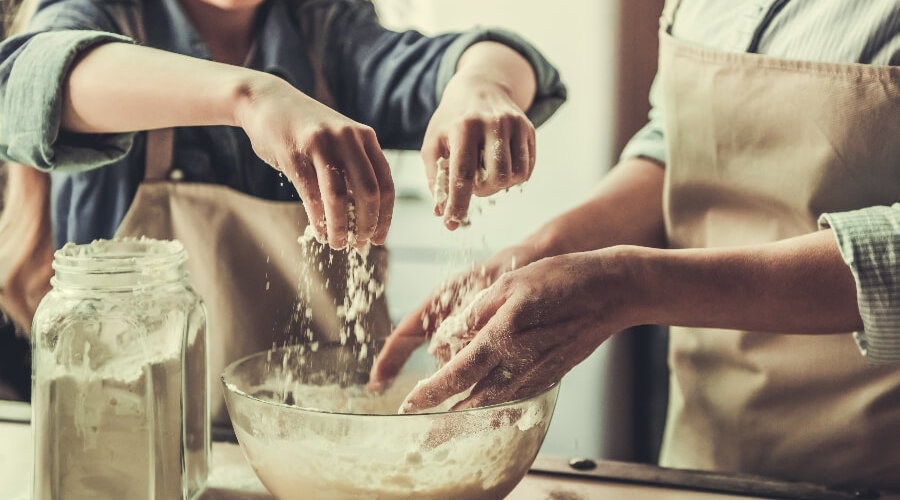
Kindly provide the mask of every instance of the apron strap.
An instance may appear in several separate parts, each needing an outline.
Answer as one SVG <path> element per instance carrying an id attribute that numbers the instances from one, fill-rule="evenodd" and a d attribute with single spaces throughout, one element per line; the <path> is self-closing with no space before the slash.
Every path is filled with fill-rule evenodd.
<path id="1" fill-rule="evenodd" d="M 146 132 L 146 144 L 145 173 L 144 182 L 161 181 L 166 180 L 172 165 L 174 142 L 174 128 L 167 128 L 165 129 L 151 130 Z"/>

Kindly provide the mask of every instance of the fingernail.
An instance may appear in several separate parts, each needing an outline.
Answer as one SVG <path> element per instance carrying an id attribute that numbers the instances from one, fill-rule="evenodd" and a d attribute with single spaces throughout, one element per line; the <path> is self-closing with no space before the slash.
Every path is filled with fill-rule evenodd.
<path id="1" fill-rule="evenodd" d="M 403 403 L 402 404 L 398 411 L 399 414 L 407 414 L 412 413 L 416 410 L 414 406 L 411 402 L 407 401 Z"/>

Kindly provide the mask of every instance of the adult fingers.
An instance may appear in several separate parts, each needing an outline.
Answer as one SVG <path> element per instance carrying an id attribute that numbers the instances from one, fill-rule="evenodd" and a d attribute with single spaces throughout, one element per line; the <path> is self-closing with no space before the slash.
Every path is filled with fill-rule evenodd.
<path id="1" fill-rule="evenodd" d="M 554 349 L 544 352 L 536 362 L 531 363 L 529 367 L 518 379 L 518 386 L 509 399 L 519 399 L 531 396 L 546 389 L 552 384 L 558 382 L 571 368 L 580 363 L 594 351 L 587 349 L 562 351 Z M 537 336 L 550 336 L 556 332 L 549 330 L 540 330 L 532 333 Z"/>
<path id="2" fill-rule="evenodd" d="M 427 302 L 415 312 L 407 316 L 403 320 L 388 337 L 371 370 L 369 386 L 370 390 L 380 391 L 388 381 L 397 376 L 411 355 L 426 340 L 426 330 L 423 324 L 423 316 L 426 312 Z"/>
<path id="3" fill-rule="evenodd" d="M 467 313 L 466 324 L 470 330 L 479 331 L 493 319 L 498 313 L 501 308 L 506 302 L 511 285 L 511 281 L 507 278 L 502 278 L 489 287 L 481 291 L 473 298 L 471 303 L 466 308 Z"/>
<path id="4" fill-rule="evenodd" d="M 475 341 L 466 346 L 458 355 L 436 373 L 418 385 L 413 390 L 406 398 L 400 409 L 405 413 L 412 413 L 435 407 L 447 399 L 468 389 L 485 377 L 499 364 L 499 353 L 491 343 L 486 339 L 490 338 L 493 331 L 506 327 L 498 322 L 488 325 L 481 335 L 477 336 Z"/>
<path id="5" fill-rule="evenodd" d="M 455 405 L 452 410 L 460 410 L 485 406 L 498 403 L 505 402 L 518 386 L 516 381 L 518 374 L 508 367 L 503 365 L 498 365 L 483 379 L 476 384 L 469 396 Z"/>
<path id="6" fill-rule="evenodd" d="M 290 159 L 279 163 L 285 167 L 281 169 L 292 183 L 300 196 L 308 218 L 308 222 L 313 228 L 319 241 L 324 242 L 327 238 L 325 213 L 316 172 L 311 160 L 304 153 L 297 151 Z"/>
<path id="7" fill-rule="evenodd" d="M 454 230 L 467 220 L 468 210 L 473 189 L 473 182 L 478 165 L 483 136 L 481 121 L 467 121 L 465 125 L 452 135 L 450 141 L 451 146 L 449 164 L 449 184 L 447 205 L 444 215 L 445 226 L 450 230 Z"/>
<path id="8" fill-rule="evenodd" d="M 425 341 L 425 337 L 416 337 L 391 334 L 387 339 L 383 349 L 373 365 L 367 387 L 370 392 L 381 393 L 387 386 L 401 371 L 410 357 Z"/>
<path id="9" fill-rule="evenodd" d="M 395 199 L 395 189 L 389 165 L 373 131 L 369 129 L 371 133 L 366 137 L 365 144 L 367 154 L 372 163 L 380 194 L 380 199 L 377 226 L 371 240 L 376 244 L 381 245 L 385 243 L 391 224 Z"/>

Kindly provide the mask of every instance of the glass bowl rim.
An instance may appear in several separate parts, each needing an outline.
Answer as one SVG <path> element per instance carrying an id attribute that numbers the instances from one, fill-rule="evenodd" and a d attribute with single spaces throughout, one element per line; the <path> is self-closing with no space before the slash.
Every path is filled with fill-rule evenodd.
<path id="1" fill-rule="evenodd" d="M 376 413 L 354 413 L 331 411 L 312 408 L 308 408 L 265 400 L 249 394 L 225 378 L 232 375 L 236 368 L 243 363 L 255 357 L 268 355 L 272 350 L 270 349 L 245 356 L 228 364 L 219 377 L 223 384 L 226 395 L 230 393 L 248 400 L 253 401 L 276 408 L 302 413 L 318 415 L 336 415 L 344 417 L 358 417 L 362 418 L 369 417 L 390 418 L 455 415 L 473 414 L 516 406 L 535 400 L 559 388 L 561 382 L 555 381 L 546 388 L 529 396 L 491 405 L 452 411 L 435 411 L 427 410 L 423 412 L 413 413 L 380 414 Z M 339 342 L 319 342 L 319 349 L 333 347 L 344 348 Z M 285 347 L 278 347 L 275 351 L 287 349 Z"/>

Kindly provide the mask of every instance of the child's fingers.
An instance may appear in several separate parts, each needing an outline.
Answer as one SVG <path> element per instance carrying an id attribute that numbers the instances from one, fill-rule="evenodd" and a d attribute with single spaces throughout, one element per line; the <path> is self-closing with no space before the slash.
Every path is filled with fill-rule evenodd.
<path id="1" fill-rule="evenodd" d="M 350 202 L 347 184 L 344 175 L 344 165 L 337 164 L 334 158 L 338 156 L 327 154 L 333 150 L 329 144 L 324 148 L 317 148 L 317 152 L 314 156 L 315 164 L 326 217 L 326 222 L 328 233 L 328 242 L 333 249 L 342 249 L 347 246 L 348 217 Z"/>
<path id="2" fill-rule="evenodd" d="M 318 241 L 325 242 L 327 237 L 325 214 L 316 171 L 310 159 L 305 155 L 299 152 L 294 154 L 292 159 L 279 162 L 282 171 L 292 183 L 300 196 L 308 218 L 308 223 L 313 227 Z"/>
<path id="3" fill-rule="evenodd" d="M 380 195 L 377 225 L 372 238 L 373 243 L 380 245 L 385 243 L 391 224 L 395 199 L 395 190 L 389 165 L 373 131 L 365 141 L 366 152 L 371 162 L 378 185 Z"/>
<path id="4" fill-rule="evenodd" d="M 484 165 L 486 173 L 486 181 L 475 187 L 475 193 L 479 196 L 488 196 L 495 193 L 504 188 L 509 187 L 511 178 L 510 141 L 510 129 L 512 125 L 512 118 L 503 117 L 490 127 L 485 135 L 484 144 Z"/>
<path id="5" fill-rule="evenodd" d="M 340 141 L 348 192 L 353 204 L 349 209 L 354 212 L 349 215 L 352 226 L 348 230 L 353 232 L 354 243 L 359 248 L 371 239 L 378 223 L 380 199 L 380 191 L 378 181 L 362 140 L 353 130 L 344 133 Z"/>
<path id="6" fill-rule="evenodd" d="M 445 224 L 448 229 L 454 230 L 467 220 L 468 210 L 473 189 L 473 183 L 479 160 L 479 154 L 482 144 L 483 135 L 479 122 L 470 124 L 464 127 L 451 138 L 448 199 L 444 217 Z"/>

